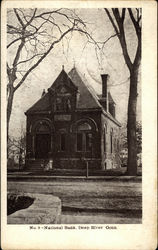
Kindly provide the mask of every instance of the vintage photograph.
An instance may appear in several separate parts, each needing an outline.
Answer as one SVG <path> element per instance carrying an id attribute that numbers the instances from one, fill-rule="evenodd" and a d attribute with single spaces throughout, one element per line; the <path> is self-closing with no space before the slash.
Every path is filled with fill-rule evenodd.
<path id="1" fill-rule="evenodd" d="M 142 87 L 141 83 L 142 19 L 142 8 L 27 8 L 7 8 L 7 107 L 7 223 L 13 225 L 42 224 L 109 224 L 132 224 L 142 224 L 142 125 L 141 100 Z"/>

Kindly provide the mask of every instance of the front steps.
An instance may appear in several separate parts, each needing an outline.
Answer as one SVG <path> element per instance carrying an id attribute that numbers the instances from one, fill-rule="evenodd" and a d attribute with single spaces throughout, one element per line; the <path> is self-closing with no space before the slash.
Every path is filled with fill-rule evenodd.
<path id="1" fill-rule="evenodd" d="M 86 177 L 87 175 L 90 176 L 117 176 L 122 175 L 125 170 L 123 169 L 122 169 L 121 173 L 119 168 L 114 170 L 114 169 L 105 170 L 93 168 L 89 168 L 87 174 L 87 169 L 85 168 L 75 168 L 77 167 L 72 168 L 72 166 L 69 168 L 63 168 L 62 166 L 54 165 L 52 169 L 50 170 L 46 170 L 44 167 L 44 163 L 48 161 L 43 159 L 37 159 L 35 160 L 30 160 L 28 161 L 24 171 L 32 173 L 33 175 L 37 175 L 64 176 L 82 176 Z"/>
<path id="2" fill-rule="evenodd" d="M 34 160 L 29 160 L 29 162 L 27 162 L 27 166 L 26 166 L 25 170 L 32 172 L 37 172 L 44 171 L 44 160 L 42 159 L 38 159 Z"/>

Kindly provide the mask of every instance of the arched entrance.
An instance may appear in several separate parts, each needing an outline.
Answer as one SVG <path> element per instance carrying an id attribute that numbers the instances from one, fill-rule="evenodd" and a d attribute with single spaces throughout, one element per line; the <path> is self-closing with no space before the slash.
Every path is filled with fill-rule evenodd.
<path id="1" fill-rule="evenodd" d="M 35 158 L 38 159 L 45 159 L 49 157 L 49 153 L 51 150 L 51 133 L 50 128 L 47 124 L 43 122 L 39 122 L 39 123 L 36 128 L 35 133 Z"/>

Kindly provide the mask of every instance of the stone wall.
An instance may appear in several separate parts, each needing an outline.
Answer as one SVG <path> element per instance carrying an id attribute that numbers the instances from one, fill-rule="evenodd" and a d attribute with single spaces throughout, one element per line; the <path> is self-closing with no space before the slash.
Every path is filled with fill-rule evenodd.
<path id="1" fill-rule="evenodd" d="M 59 198 L 52 195 L 34 194 L 29 193 L 25 193 L 24 195 L 35 199 L 33 204 L 26 209 L 23 209 L 19 210 L 12 214 L 7 217 L 7 223 L 10 224 L 58 224 L 60 223 L 61 213 L 61 201 Z"/>
<path id="2" fill-rule="evenodd" d="M 106 117 L 102 114 L 101 116 L 102 120 L 101 137 L 101 155 L 102 160 L 101 164 L 102 166 L 102 170 L 109 169 L 117 168 L 121 167 L 121 164 L 119 154 L 119 149 L 120 131 L 120 127 L 112 121 Z M 111 138 L 111 132 L 112 134 L 112 141 Z M 104 142 L 104 138 L 105 136 L 105 140 Z M 106 129 L 106 133 L 105 131 Z M 105 143 L 105 147 L 104 145 Z"/>

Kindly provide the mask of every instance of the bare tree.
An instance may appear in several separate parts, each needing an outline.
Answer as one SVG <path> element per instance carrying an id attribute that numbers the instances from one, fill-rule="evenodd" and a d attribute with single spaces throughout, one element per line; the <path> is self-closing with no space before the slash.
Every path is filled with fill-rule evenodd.
<path id="1" fill-rule="evenodd" d="M 51 10 L 43 9 L 16 9 L 9 9 L 8 12 L 7 33 L 8 35 L 8 43 L 7 47 L 8 51 L 7 74 L 8 78 L 7 91 L 8 96 L 7 111 L 7 136 L 9 129 L 9 124 L 15 92 L 22 85 L 26 79 L 35 68 L 42 62 L 58 43 L 63 42 L 63 38 L 68 39 L 68 34 L 71 39 L 72 32 L 75 31 L 79 32 L 87 36 L 87 39 L 92 42 L 92 37 L 86 31 L 86 25 L 76 13 L 73 9 L 55 9 Z"/>
<path id="2" fill-rule="evenodd" d="M 18 162 L 19 168 L 22 167 L 23 161 L 24 157 L 25 159 L 26 147 L 26 136 L 24 132 L 24 130 L 19 138 L 16 138 L 8 136 L 7 150 L 8 160 L 8 167 L 11 167 L 10 164 L 14 165 L 15 162 L 14 159 L 16 157 L 18 158 Z M 17 165 L 17 162 L 16 163 Z"/>
<path id="3" fill-rule="evenodd" d="M 138 77 L 139 69 L 141 58 L 141 9 L 130 9 L 132 8 L 127 9 L 123 8 L 124 9 L 112 8 L 112 10 L 104 8 L 105 11 L 110 21 L 120 43 L 122 50 L 124 59 L 129 71 L 130 77 L 130 85 L 128 105 L 128 109 L 127 130 L 128 156 L 127 173 L 129 175 L 137 175 L 137 148 L 136 125 L 136 117 L 137 97 Z M 124 25 L 125 21 L 126 15 L 128 15 L 134 28 L 137 40 L 136 52 L 135 53 L 134 60 L 131 59 L 127 44 L 126 30 Z"/>
<path id="4" fill-rule="evenodd" d="M 26 146 L 26 136 L 24 132 L 23 133 L 19 138 L 9 137 L 10 144 L 11 148 L 13 145 L 17 150 L 18 154 L 22 154 L 22 152 L 25 156 Z"/>

